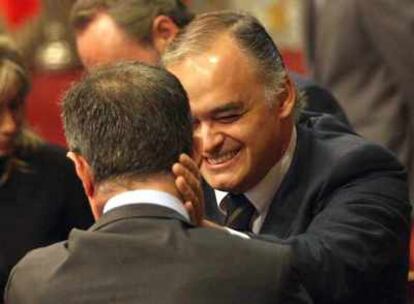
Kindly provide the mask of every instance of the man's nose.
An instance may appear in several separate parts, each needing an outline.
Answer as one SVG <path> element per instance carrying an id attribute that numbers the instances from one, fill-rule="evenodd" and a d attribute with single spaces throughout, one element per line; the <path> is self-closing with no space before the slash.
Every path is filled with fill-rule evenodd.
<path id="1" fill-rule="evenodd" d="M 206 124 L 201 124 L 198 128 L 194 133 L 194 139 L 197 151 L 203 153 L 212 153 L 222 144 L 224 137 L 222 133 L 212 124 Z"/>

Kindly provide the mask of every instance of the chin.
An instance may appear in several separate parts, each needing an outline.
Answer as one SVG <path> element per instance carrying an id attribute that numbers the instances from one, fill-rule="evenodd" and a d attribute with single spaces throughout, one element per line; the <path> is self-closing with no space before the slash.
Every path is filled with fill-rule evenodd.
<path id="1" fill-rule="evenodd" d="M 234 179 L 234 176 L 231 176 L 231 180 L 228 176 L 211 176 L 205 175 L 205 179 L 210 186 L 215 189 L 228 192 L 233 192 L 238 191 L 239 187 L 239 182 L 236 182 L 238 181 Z"/>

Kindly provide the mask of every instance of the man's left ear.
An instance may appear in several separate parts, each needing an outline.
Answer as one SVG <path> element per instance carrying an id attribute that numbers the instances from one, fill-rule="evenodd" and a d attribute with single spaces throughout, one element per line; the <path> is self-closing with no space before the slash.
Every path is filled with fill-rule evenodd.
<path id="1" fill-rule="evenodd" d="M 156 50 L 161 54 L 163 53 L 166 48 L 176 36 L 179 30 L 177 24 L 169 17 L 164 15 L 160 15 L 155 17 L 153 21 L 152 28 L 152 33 L 153 43 Z"/>
<path id="2" fill-rule="evenodd" d="M 73 152 L 68 152 L 67 157 L 71 159 L 74 164 L 76 172 L 81 181 L 84 188 L 85 193 L 89 199 L 93 198 L 94 194 L 95 194 L 94 177 L 91 169 L 88 163 L 83 156 Z"/>
<path id="3" fill-rule="evenodd" d="M 286 80 L 284 90 L 282 93 L 280 93 L 278 97 L 279 101 L 278 110 L 278 114 L 280 118 L 286 118 L 290 116 L 293 112 L 295 106 L 297 95 L 295 87 L 290 77 L 286 75 Z"/>

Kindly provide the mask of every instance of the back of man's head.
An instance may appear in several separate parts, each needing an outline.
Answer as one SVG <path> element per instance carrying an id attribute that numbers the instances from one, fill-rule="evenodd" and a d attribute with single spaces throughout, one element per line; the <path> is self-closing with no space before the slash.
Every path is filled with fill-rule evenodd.
<path id="1" fill-rule="evenodd" d="M 104 66 L 93 71 L 84 79 L 69 90 L 63 100 L 62 105 L 62 113 L 65 131 L 70 149 L 84 157 L 93 171 L 94 181 L 98 183 L 115 179 L 144 179 L 150 175 L 169 172 L 181 153 L 190 153 L 192 145 L 192 129 L 188 101 L 185 91 L 177 79 L 172 75 L 164 70 L 134 62 L 125 62 L 110 66 Z"/>
<path id="2" fill-rule="evenodd" d="M 71 22 L 75 30 L 80 30 L 88 25 L 98 12 L 105 12 L 131 37 L 140 42 L 152 43 L 152 31 L 153 21 L 155 17 L 162 15 L 169 17 L 180 29 L 185 26 L 193 19 L 193 14 L 188 10 L 186 5 L 180 0 L 158 0 L 154 1 L 142 0 L 77 0 L 73 6 L 71 14 Z"/>

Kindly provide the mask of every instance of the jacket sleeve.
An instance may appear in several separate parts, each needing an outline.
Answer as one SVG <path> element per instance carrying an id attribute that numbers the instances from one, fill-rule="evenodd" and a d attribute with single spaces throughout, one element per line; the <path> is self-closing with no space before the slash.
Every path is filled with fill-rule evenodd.
<path id="1" fill-rule="evenodd" d="M 380 292 L 389 297 L 380 303 L 402 303 L 405 296 L 408 265 L 408 243 L 410 231 L 410 207 L 407 196 L 407 188 L 404 171 L 394 159 L 385 153 L 385 157 L 375 155 L 375 150 L 363 152 L 364 157 L 350 157 L 331 170 L 332 174 L 315 198 L 318 207 L 313 210 L 314 216 L 304 233 L 279 241 L 292 244 L 296 257 L 295 266 L 305 287 L 310 294 L 315 303 L 359 303 L 356 296 L 361 294 L 374 300 Z M 343 176 L 340 172 L 350 172 L 349 166 L 356 168 L 353 173 Z M 373 290 L 372 286 L 389 288 L 390 292 L 386 290 Z M 276 239 L 271 236 L 263 236 L 259 238 Z"/>

